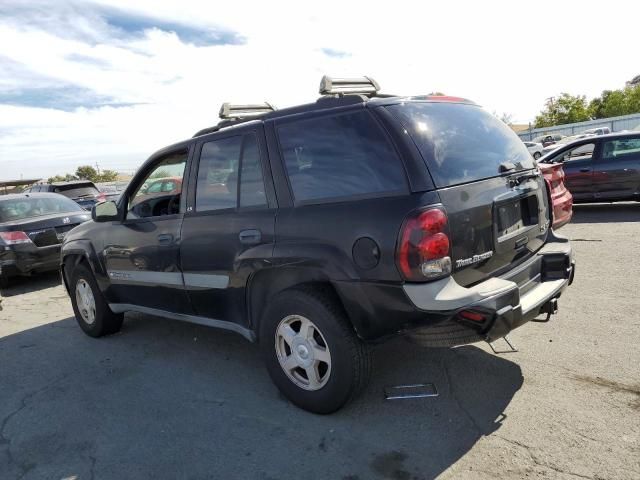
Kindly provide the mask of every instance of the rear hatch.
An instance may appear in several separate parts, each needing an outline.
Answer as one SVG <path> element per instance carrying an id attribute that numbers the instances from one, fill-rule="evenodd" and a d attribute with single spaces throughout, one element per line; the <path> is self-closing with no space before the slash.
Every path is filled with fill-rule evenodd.
<path id="1" fill-rule="evenodd" d="M 522 141 L 501 121 L 478 106 L 469 103 L 412 101 L 386 107 L 398 118 L 414 141 L 426 163 L 448 217 L 449 222 L 453 276 L 460 285 L 469 286 L 493 276 L 499 276 L 529 258 L 544 245 L 547 234 L 549 215 L 545 183 L 534 161 Z"/>
<path id="2" fill-rule="evenodd" d="M 85 209 L 90 210 L 100 198 L 100 192 L 92 182 L 80 183 L 75 183 L 71 183 L 67 185 L 56 185 L 53 191 L 73 200 Z"/>

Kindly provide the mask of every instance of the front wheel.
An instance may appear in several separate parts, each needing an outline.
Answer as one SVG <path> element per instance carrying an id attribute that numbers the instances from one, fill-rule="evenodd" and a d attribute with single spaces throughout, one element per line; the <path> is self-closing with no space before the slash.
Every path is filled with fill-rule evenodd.
<path id="1" fill-rule="evenodd" d="M 74 268 L 71 277 L 70 285 L 71 300 L 77 322 L 83 331 L 88 335 L 94 337 L 99 337 L 118 332 L 121 328 L 123 321 L 124 314 L 114 314 L 110 309 L 103 297 L 98 287 L 92 272 L 82 263 Z"/>
<path id="2" fill-rule="evenodd" d="M 269 305 L 261 322 L 259 339 L 261 349 L 269 374 L 276 385 L 289 400 L 301 408 L 315 413 L 326 414 L 336 411 L 359 393 L 367 383 L 371 368 L 370 354 L 368 348 L 356 335 L 337 300 L 324 292 L 308 289 L 291 289 L 278 294 Z"/>

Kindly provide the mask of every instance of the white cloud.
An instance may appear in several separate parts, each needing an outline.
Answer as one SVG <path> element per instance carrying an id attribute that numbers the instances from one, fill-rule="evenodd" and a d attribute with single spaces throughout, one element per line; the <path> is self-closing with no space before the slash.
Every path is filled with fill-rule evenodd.
<path id="1" fill-rule="evenodd" d="M 0 59 L 0 95 L 22 89 L 70 86 L 95 94 L 86 98 L 87 107 L 66 111 L 0 104 L 0 178 L 50 175 L 72 171 L 79 165 L 98 162 L 102 168 L 133 170 L 155 149 L 190 136 L 197 130 L 216 123 L 219 105 L 224 101 L 247 102 L 268 100 L 280 107 L 315 100 L 321 75 L 353 76 L 372 75 L 386 91 L 405 95 L 439 91 L 471 98 L 492 111 L 512 113 L 517 121 L 531 121 L 547 97 L 565 91 L 595 96 L 606 88 L 618 88 L 639 71 L 635 53 L 635 19 L 640 7 L 631 2 L 609 2 L 605 9 L 594 2 L 484 2 L 458 1 L 373 3 L 369 2 L 343 2 L 332 5 L 307 2 L 237 2 L 217 3 L 183 0 L 179 2 L 131 1 L 114 0 L 96 3 L 36 3 L 47 16 L 27 15 L 23 9 L 0 7 L 0 44 L 6 46 Z M 199 29 L 203 35 L 244 38 L 240 44 L 197 46 L 187 40 Z M 138 22 L 135 35 L 126 30 L 126 11 Z M 192 31 L 172 33 L 167 24 L 188 26 Z M 104 19 L 117 12 L 119 26 Z M 160 27 L 147 28 L 151 17 Z"/>

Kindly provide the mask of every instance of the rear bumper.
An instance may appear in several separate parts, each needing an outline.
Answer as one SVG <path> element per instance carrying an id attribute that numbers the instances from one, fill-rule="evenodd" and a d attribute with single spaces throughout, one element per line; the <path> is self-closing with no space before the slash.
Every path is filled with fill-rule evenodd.
<path id="1" fill-rule="evenodd" d="M 55 270 L 59 269 L 60 257 L 60 245 L 47 246 L 49 247 L 22 246 L 18 249 L 10 249 L 0 250 L 0 275 L 4 277 L 10 277 L 24 275 L 28 275 L 35 272 L 41 272 Z"/>
<path id="2" fill-rule="evenodd" d="M 452 277 L 426 284 L 405 284 L 403 288 L 412 305 L 426 314 L 441 314 L 446 318 L 444 322 L 407 332 L 417 341 L 428 346 L 432 332 L 438 346 L 449 346 L 483 340 L 491 341 L 503 337 L 512 330 L 544 313 L 554 313 L 557 308 L 557 300 L 568 285 L 572 282 L 575 269 L 571 246 L 567 239 L 557 236 L 550 232 L 550 241 L 530 259 L 522 265 L 500 278 L 493 278 L 469 288 L 461 287 Z M 464 318 L 459 314 L 465 311 L 478 312 L 482 314 L 482 320 L 474 321 Z M 449 327 L 443 331 L 443 324 Z"/>

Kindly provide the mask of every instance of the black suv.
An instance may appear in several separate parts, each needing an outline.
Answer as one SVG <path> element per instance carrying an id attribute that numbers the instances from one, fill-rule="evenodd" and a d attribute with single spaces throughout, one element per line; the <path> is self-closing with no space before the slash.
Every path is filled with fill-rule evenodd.
<path id="1" fill-rule="evenodd" d="M 497 339 L 531 319 L 546 320 L 557 308 L 557 299 L 572 279 L 574 269 L 570 243 L 550 230 L 549 198 L 543 178 L 522 142 L 507 126 L 473 103 L 460 98 L 437 96 L 404 97 L 381 95 L 372 79 L 325 79 L 321 85 L 321 98 L 315 103 L 279 110 L 268 106 L 222 106 L 220 125 L 198 132 L 193 138 L 156 152 L 141 168 L 117 204 L 109 201 L 95 206 L 92 220 L 68 233 L 62 249 L 62 272 L 80 327 L 89 335 L 97 337 L 120 330 L 124 312 L 135 311 L 232 330 L 259 344 L 272 380 L 293 403 L 312 412 L 327 413 L 340 409 L 365 384 L 370 371 L 369 344 L 403 334 L 426 346 L 450 346 Z M 181 179 L 180 191 L 148 193 L 150 181 L 167 177 Z"/>
<path id="2" fill-rule="evenodd" d="M 73 200 L 85 210 L 90 210 L 98 201 L 103 200 L 105 196 L 101 193 L 93 182 L 84 180 L 77 180 L 79 181 L 55 182 L 51 184 L 36 184 L 23 191 L 23 193 L 48 192 L 58 193 Z"/>

